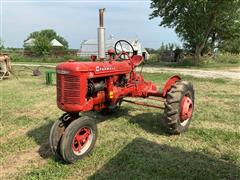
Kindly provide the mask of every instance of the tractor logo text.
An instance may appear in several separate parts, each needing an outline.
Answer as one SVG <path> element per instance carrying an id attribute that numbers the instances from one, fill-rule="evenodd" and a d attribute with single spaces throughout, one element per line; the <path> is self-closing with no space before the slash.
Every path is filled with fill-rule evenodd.
<path id="1" fill-rule="evenodd" d="M 102 71 L 106 71 L 113 70 L 116 68 L 114 67 L 102 67 L 96 66 L 96 72 Z"/>

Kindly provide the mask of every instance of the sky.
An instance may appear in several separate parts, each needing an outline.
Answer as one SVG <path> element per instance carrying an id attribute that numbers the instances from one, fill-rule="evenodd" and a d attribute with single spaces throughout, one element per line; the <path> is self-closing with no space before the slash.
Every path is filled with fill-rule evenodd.
<path id="1" fill-rule="evenodd" d="M 137 38 L 140 40 L 144 47 L 155 48 L 159 48 L 162 42 L 165 43 L 175 43 L 181 46 L 181 41 L 177 36 L 173 29 L 165 28 L 159 26 L 161 19 L 157 18 L 149 21 L 149 15 L 151 12 L 150 5 L 150 1 L 146 0 L 134 0 L 123 1 L 117 0 L 87 0 L 89 1 L 77 0 L 62 1 L 58 0 L 37 0 L 0 0 L 1 27 L 1 31 L 0 35 L 5 47 L 14 47 L 19 48 L 23 46 L 23 42 L 31 32 L 46 29 L 54 29 L 59 35 L 64 37 L 68 42 L 70 48 L 78 49 L 82 40 L 97 38 L 98 16 L 98 8 L 106 8 L 105 17 L 106 39 L 111 35 L 117 38 Z"/>

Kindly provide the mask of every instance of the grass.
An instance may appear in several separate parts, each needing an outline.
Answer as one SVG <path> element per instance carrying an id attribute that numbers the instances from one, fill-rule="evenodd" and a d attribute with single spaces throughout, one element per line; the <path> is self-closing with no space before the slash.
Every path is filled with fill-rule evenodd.
<path id="1" fill-rule="evenodd" d="M 73 59 L 77 61 L 84 61 L 89 60 L 88 58 L 78 57 L 80 56 L 74 55 L 69 55 L 67 54 L 63 56 L 57 56 L 51 55 L 53 56 L 39 57 L 33 57 L 24 55 L 21 53 L 12 53 L 8 54 L 10 55 L 12 62 L 21 63 L 51 63 L 57 63 L 65 61 L 69 59 Z"/>
<path id="2" fill-rule="evenodd" d="M 56 100 L 55 87 L 45 85 L 44 76 L 32 77 L 30 71 L 25 72 L 15 68 L 19 79 L 12 78 L 0 82 L 1 100 L 0 158 L 1 166 L 1 179 L 125 179 L 240 179 L 240 146 L 239 103 L 240 99 L 239 82 L 221 79 L 208 79 L 194 78 L 190 76 L 183 76 L 183 79 L 191 81 L 194 85 L 196 93 L 196 105 L 192 124 L 187 132 L 179 136 L 169 136 L 161 124 L 163 111 L 124 103 L 119 113 L 105 117 L 97 113 L 87 113 L 96 118 L 98 124 L 99 136 L 93 153 L 88 157 L 72 165 L 68 165 L 57 159 L 51 154 L 48 144 L 48 137 L 51 126 L 62 113 L 56 106 Z M 151 80 L 161 87 L 172 73 L 161 73 L 157 74 L 145 74 L 146 80 Z"/>

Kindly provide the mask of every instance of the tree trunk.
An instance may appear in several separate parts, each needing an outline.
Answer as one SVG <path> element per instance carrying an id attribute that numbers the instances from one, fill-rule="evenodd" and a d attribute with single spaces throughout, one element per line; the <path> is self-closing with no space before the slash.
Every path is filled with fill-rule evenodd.
<path id="1" fill-rule="evenodd" d="M 200 44 L 202 45 L 196 45 L 194 57 L 195 60 L 199 60 L 201 56 L 201 53 L 204 47 L 204 44 Z"/>
<path id="2" fill-rule="evenodd" d="M 207 27 L 204 33 L 204 37 L 202 42 L 198 42 L 200 43 L 196 45 L 194 59 L 199 60 L 201 56 L 201 53 L 205 46 L 208 40 L 208 39 L 213 27 L 213 23 L 216 17 L 215 11 L 211 16 L 210 18 L 210 22 L 209 22 Z"/>

